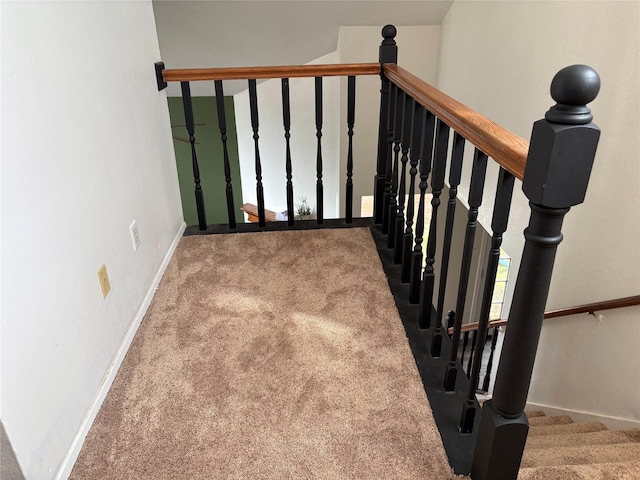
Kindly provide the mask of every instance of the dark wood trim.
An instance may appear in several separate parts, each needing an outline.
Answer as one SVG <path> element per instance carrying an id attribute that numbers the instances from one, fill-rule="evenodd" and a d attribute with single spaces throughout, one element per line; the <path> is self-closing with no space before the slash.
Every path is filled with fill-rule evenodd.
<path id="1" fill-rule="evenodd" d="M 553 318 L 583 313 L 593 313 L 599 311 L 640 305 L 640 295 L 625 297 L 612 300 L 598 302 L 577 306 L 558 309 L 545 312 L 544 319 Z M 504 326 L 508 324 L 507 318 L 506 319 L 493 320 L 489 322 L 489 328 Z M 478 329 L 478 323 L 471 323 L 463 326 L 460 332 L 473 331 Z M 448 332 L 450 335 L 453 331 L 452 327 Z"/>
<path id="2" fill-rule="evenodd" d="M 496 161 L 517 178 L 523 180 L 529 145 L 526 140 L 498 125 L 479 113 L 472 110 L 395 64 L 384 64 L 383 69 L 386 77 L 452 128 L 485 153 Z"/>
<path id="3" fill-rule="evenodd" d="M 239 80 L 273 78 L 327 77 L 332 76 L 367 75 L 380 75 L 380 63 L 356 63 L 354 64 L 297 65 L 293 66 L 269 66 L 247 67 L 210 68 L 188 69 L 163 69 L 163 78 L 165 82 L 184 81 L 231 80 Z"/>
<path id="4" fill-rule="evenodd" d="M 545 312 L 544 318 L 552 318 L 582 313 L 592 313 L 605 310 L 640 305 L 640 295 L 633 296 L 598 302 L 577 306 L 549 311 Z"/>

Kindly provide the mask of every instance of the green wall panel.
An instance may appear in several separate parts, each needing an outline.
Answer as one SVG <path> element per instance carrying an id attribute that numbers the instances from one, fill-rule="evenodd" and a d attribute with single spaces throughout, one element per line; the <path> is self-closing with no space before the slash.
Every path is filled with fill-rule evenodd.
<path id="1" fill-rule="evenodd" d="M 205 210 L 208 224 L 228 223 L 225 189 L 226 187 L 224 172 L 223 153 L 222 142 L 218 125 L 215 97 L 192 97 L 195 124 L 205 124 L 195 126 L 196 149 L 205 204 Z M 174 145 L 184 218 L 187 225 L 198 225 L 195 199 L 191 152 L 190 143 L 174 139 Z M 233 97 L 225 97 L 225 103 L 227 130 L 227 145 L 230 162 L 236 220 L 239 224 L 244 221 L 244 215 L 240 208 L 242 204 L 242 193 L 238 153 Z M 173 135 L 188 139 L 188 133 L 185 126 L 173 127 L 186 124 L 181 97 L 168 97 L 168 103 Z"/>

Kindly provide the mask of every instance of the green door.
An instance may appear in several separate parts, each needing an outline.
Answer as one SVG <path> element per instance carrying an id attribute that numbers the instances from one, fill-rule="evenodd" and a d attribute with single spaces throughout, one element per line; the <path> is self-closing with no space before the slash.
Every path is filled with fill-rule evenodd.
<path id="1" fill-rule="evenodd" d="M 195 124 L 196 150 L 205 205 L 205 211 L 208 224 L 228 223 L 222 141 L 217 119 L 216 97 L 193 97 L 192 101 Z M 182 203 L 184 219 L 187 225 L 198 225 L 198 220 L 195 199 L 191 149 L 186 128 L 182 101 L 181 97 L 169 97 L 168 102 Z M 227 129 L 227 146 L 230 163 L 236 221 L 241 224 L 244 220 L 244 215 L 240 208 L 242 204 L 242 194 L 233 97 L 225 97 L 225 105 Z"/>

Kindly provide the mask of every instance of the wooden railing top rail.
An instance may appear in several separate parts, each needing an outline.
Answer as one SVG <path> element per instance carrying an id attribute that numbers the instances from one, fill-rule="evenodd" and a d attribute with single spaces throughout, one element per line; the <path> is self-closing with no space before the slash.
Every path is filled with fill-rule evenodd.
<path id="1" fill-rule="evenodd" d="M 577 306 L 559 309 L 545 312 L 544 318 L 551 318 L 576 314 L 583 313 L 591 313 L 604 310 L 640 305 L 640 295 L 636 295 L 634 296 L 626 297 L 610 300 L 598 302 Z"/>
<path id="2" fill-rule="evenodd" d="M 404 69 L 395 64 L 384 64 L 384 73 L 386 77 L 435 115 L 502 166 L 520 180 L 524 178 L 525 167 L 528 153 L 529 142 L 455 100 Z"/>
<path id="3" fill-rule="evenodd" d="M 528 142 L 457 101 L 395 64 L 383 64 L 384 72 L 387 77 L 435 115 L 496 161 L 517 178 L 523 179 L 528 150 Z M 185 69 L 162 69 L 162 79 L 166 82 L 175 82 L 288 78 L 364 75 L 378 75 L 381 67 L 379 63 L 355 63 L 349 64 L 237 67 Z"/>
<path id="4" fill-rule="evenodd" d="M 312 65 L 280 66 L 238 67 L 212 68 L 184 69 L 163 69 L 163 78 L 165 82 L 181 81 L 179 82 L 194 81 L 230 80 L 285 78 L 318 77 L 339 76 L 380 75 L 380 63 L 355 63 L 353 64 L 334 64 Z"/>
<path id="5" fill-rule="evenodd" d="M 562 308 L 545 312 L 544 317 L 545 319 L 584 313 L 592 313 L 605 310 L 640 305 L 640 295 L 625 297 L 612 300 L 603 301 L 571 307 Z M 504 326 L 508 323 L 507 319 L 500 319 L 489 321 L 489 328 Z M 461 332 L 473 331 L 478 329 L 478 323 L 471 323 L 463 326 Z M 453 329 L 449 328 L 448 333 L 453 333 Z"/>

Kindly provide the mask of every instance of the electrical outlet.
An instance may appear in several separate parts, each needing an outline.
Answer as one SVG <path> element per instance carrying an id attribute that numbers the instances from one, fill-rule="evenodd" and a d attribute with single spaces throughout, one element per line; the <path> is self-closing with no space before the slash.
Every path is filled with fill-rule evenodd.
<path id="1" fill-rule="evenodd" d="M 111 289 L 105 263 L 99 269 L 97 273 L 103 298 L 106 298 Z"/>
<path id="2" fill-rule="evenodd" d="M 133 245 L 134 251 L 138 251 L 137 250 L 140 245 L 140 239 L 137 224 L 135 220 L 131 223 L 130 228 L 130 232 Z"/>

